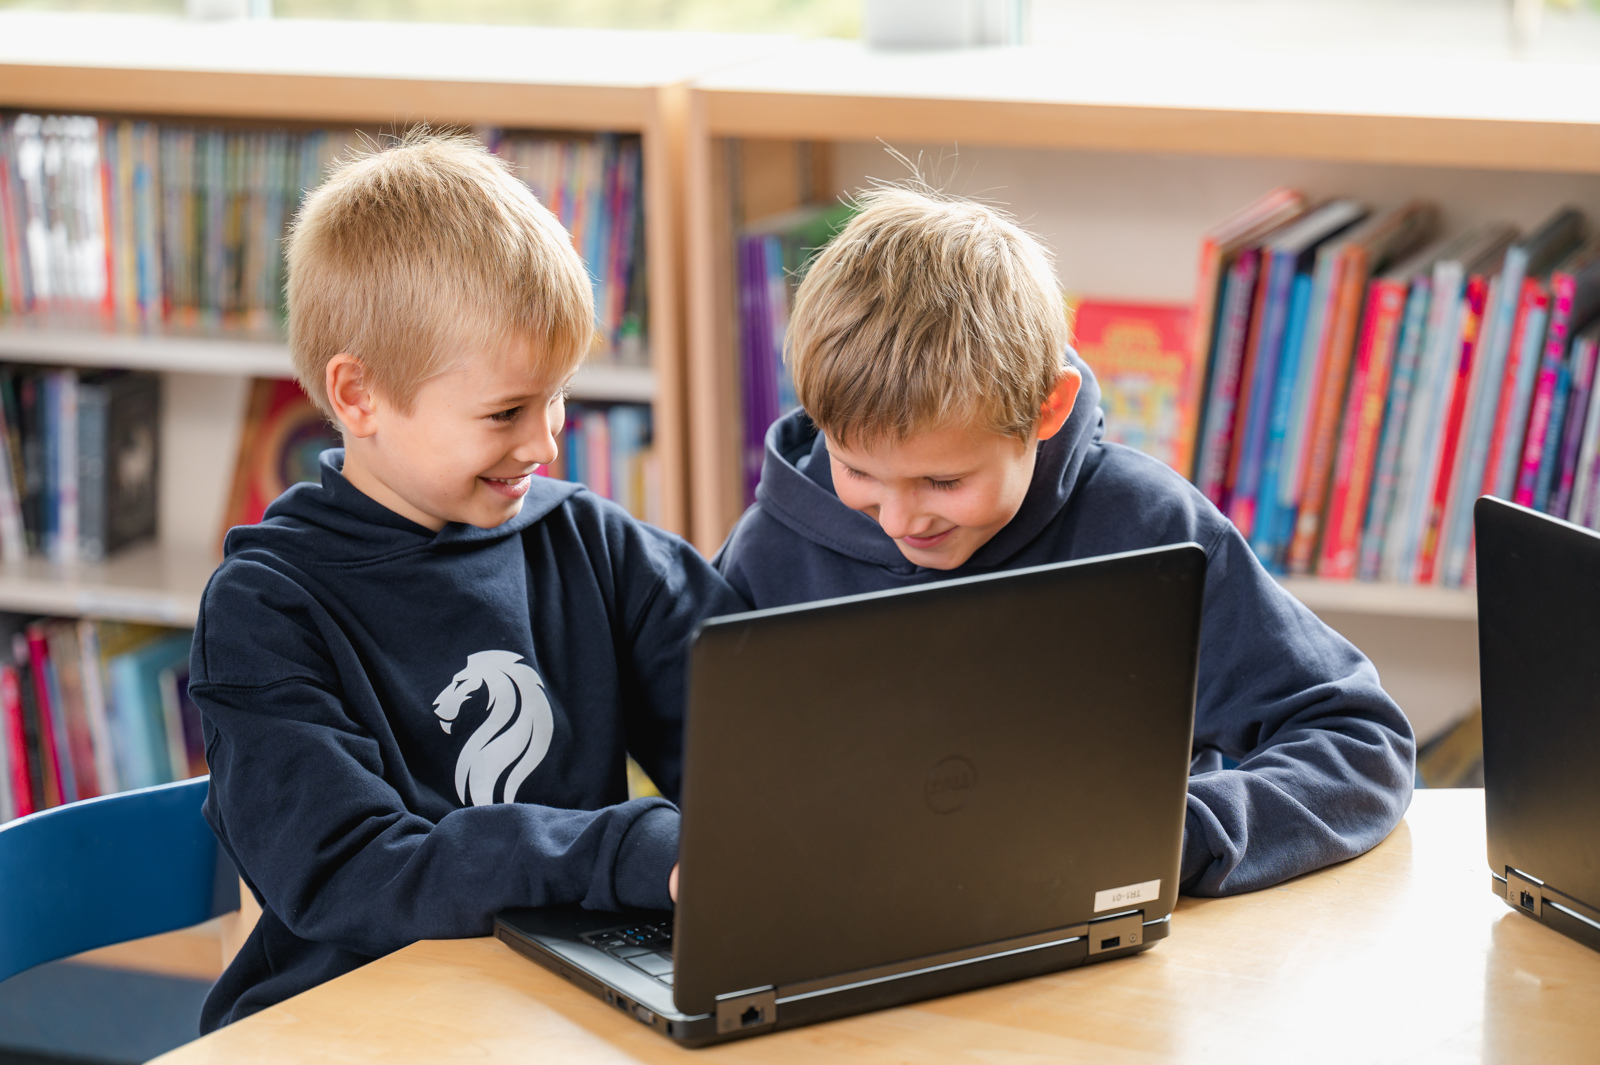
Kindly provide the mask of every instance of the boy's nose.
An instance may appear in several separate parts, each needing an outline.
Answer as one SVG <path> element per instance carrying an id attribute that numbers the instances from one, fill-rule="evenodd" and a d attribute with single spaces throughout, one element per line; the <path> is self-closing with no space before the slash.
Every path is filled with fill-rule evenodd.
<path id="1" fill-rule="evenodd" d="M 884 533 L 893 539 L 900 539 L 909 534 L 915 534 L 920 523 L 914 508 L 897 499 L 886 499 L 879 505 L 876 517 Z"/>
<path id="2" fill-rule="evenodd" d="M 536 429 L 513 450 L 512 456 L 517 462 L 547 465 L 555 461 L 559 453 L 559 447 L 555 434 L 546 427 Z"/>

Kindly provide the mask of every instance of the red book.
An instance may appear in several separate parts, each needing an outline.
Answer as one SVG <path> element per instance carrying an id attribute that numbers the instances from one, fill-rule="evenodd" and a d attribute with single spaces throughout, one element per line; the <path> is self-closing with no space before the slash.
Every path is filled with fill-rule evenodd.
<path id="1" fill-rule="evenodd" d="M 47 647 L 42 630 L 36 625 L 30 625 L 25 632 L 35 693 L 38 724 L 38 741 L 44 796 L 43 806 L 50 807 L 69 801 L 62 770 L 62 752 L 54 722 L 56 716 L 50 694 L 48 679 L 49 664 Z"/>
<path id="2" fill-rule="evenodd" d="M 1463 298 L 1464 302 L 1460 356 L 1441 443 L 1440 462 L 1434 482 L 1434 496 L 1431 502 L 1418 560 L 1417 581 L 1423 584 L 1433 583 L 1439 550 L 1440 530 L 1447 504 L 1472 371 L 1487 293 L 1488 282 L 1482 275 L 1475 275 L 1468 280 Z"/>
<path id="3" fill-rule="evenodd" d="M 1324 505 L 1334 459 L 1341 414 L 1345 408 L 1351 361 L 1355 346 L 1363 293 L 1370 270 L 1370 249 L 1363 242 L 1352 242 L 1341 253 L 1340 283 L 1328 328 L 1312 419 L 1303 458 L 1304 467 L 1300 473 L 1302 492 L 1293 535 L 1285 555 L 1289 571 L 1300 576 L 1310 571 L 1322 529 Z"/>
<path id="4" fill-rule="evenodd" d="M 1238 476 L 1248 434 L 1244 428 L 1249 424 L 1251 393 L 1262 329 L 1270 290 L 1272 255 L 1264 253 L 1261 257 L 1261 273 L 1256 285 L 1242 364 L 1238 380 L 1238 396 L 1226 483 L 1229 498 L 1228 515 L 1247 539 L 1251 535 L 1254 515 L 1254 500 L 1242 501 L 1231 498 Z"/>
<path id="5" fill-rule="evenodd" d="M 1293 218 L 1304 211 L 1304 197 L 1295 190 L 1280 187 L 1271 191 L 1220 223 L 1204 235 L 1201 246 L 1196 296 L 1189 322 L 1187 346 L 1190 357 L 1188 373 L 1181 386 L 1181 394 L 1194 397 L 1192 411 L 1189 417 L 1189 439 L 1180 441 L 1171 465 L 1186 477 L 1198 481 L 1200 472 L 1192 467 L 1198 442 L 1196 438 L 1202 403 L 1206 402 L 1206 376 L 1217 356 L 1211 349 L 1216 330 L 1224 279 L 1231 264 L 1248 241 Z"/>
<path id="6" fill-rule="evenodd" d="M 1317 575 L 1337 579 L 1353 579 L 1356 575 L 1362 529 L 1369 498 L 1395 352 L 1410 287 L 1406 280 L 1378 279 L 1369 288 L 1364 324 L 1348 391 L 1348 399 L 1335 463 L 1317 568 Z"/>
<path id="7" fill-rule="evenodd" d="M 101 121 L 97 141 L 100 151 L 99 158 L 102 234 L 103 238 L 105 282 L 100 310 L 107 319 L 114 319 L 116 294 L 115 288 L 116 274 L 114 263 L 115 250 L 121 238 L 112 225 L 111 201 L 112 197 L 112 183 L 115 179 L 105 149 L 106 138 L 105 131 L 108 123 Z"/>
<path id="8" fill-rule="evenodd" d="M 1189 460 L 1200 396 L 1186 391 L 1195 380 L 1189 326 L 1191 308 L 1185 305 L 1139 304 L 1085 299 L 1074 307 L 1074 335 L 1078 354 L 1090 365 L 1100 386 L 1105 414 L 1105 440 L 1139 449 L 1182 472 Z"/>
<path id="9" fill-rule="evenodd" d="M 27 740 L 18 674 L 15 665 L 0 666 L 0 731 L 3 731 L 6 747 L 11 753 L 8 766 L 10 779 L 0 783 L 11 790 L 17 817 L 24 816 L 35 811 L 28 766 Z"/>

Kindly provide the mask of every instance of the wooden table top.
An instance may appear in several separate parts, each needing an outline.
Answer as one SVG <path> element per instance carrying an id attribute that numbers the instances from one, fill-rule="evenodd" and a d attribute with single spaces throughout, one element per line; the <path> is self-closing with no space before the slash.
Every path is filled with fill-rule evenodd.
<path id="1" fill-rule="evenodd" d="M 1600 955 L 1515 913 L 1489 893 L 1482 791 L 1420 791 L 1402 825 L 1369 855 L 1252 895 L 1223 899 L 1180 899 L 1170 938 L 1135 957 L 725 1045 L 688 1052 L 489 939 L 421 942 L 157 1059 L 164 1065 L 306 1062 L 687 1062 L 973 1062 L 991 1065 L 1052 1061 L 1135 1062 L 1600 1062 Z"/>

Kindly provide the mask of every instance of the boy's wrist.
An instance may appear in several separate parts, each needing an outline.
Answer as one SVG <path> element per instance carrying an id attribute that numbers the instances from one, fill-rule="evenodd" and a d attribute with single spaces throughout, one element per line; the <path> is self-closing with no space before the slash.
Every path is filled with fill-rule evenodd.
<path id="1" fill-rule="evenodd" d="M 663 910 L 670 909 L 674 906 L 669 890 L 669 876 L 677 861 L 680 814 L 674 807 L 663 804 L 647 809 L 635 819 L 618 848 L 613 877 L 613 888 L 616 899 L 622 906 Z"/>

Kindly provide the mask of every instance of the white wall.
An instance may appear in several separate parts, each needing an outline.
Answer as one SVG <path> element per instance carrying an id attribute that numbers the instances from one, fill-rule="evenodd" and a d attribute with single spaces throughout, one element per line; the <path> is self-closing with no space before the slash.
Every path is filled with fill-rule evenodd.
<path id="1" fill-rule="evenodd" d="M 1192 298 L 1199 242 L 1206 228 L 1277 184 L 1298 187 L 1314 199 L 1350 194 L 1381 208 L 1421 195 L 1440 203 L 1450 233 L 1480 222 L 1506 220 L 1529 229 L 1561 204 L 1572 203 L 1600 221 L 1600 176 L 1334 164 L 1286 160 L 1162 156 L 1054 150 L 898 144 L 893 146 L 914 159 L 921 153 L 927 173 L 950 192 L 982 198 L 1006 207 L 1055 251 L 1063 284 L 1075 294 L 1185 302 Z M 841 193 L 863 187 L 869 178 L 899 179 L 907 172 L 876 143 L 843 143 L 835 150 L 835 186 Z"/>

